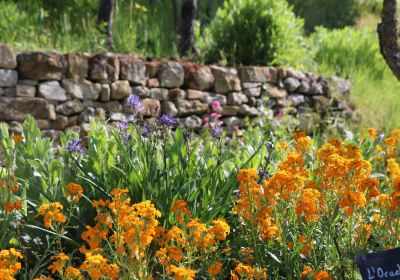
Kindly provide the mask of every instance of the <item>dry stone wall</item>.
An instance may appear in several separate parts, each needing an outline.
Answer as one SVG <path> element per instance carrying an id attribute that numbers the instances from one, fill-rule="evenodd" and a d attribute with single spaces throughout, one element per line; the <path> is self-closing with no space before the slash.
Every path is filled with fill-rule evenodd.
<path id="1" fill-rule="evenodd" d="M 317 112 L 330 112 L 339 117 L 352 117 L 352 111 L 347 101 L 350 90 L 349 81 L 334 77 L 323 77 L 288 69 L 247 66 L 232 68 L 215 65 L 200 65 L 192 62 L 155 59 L 147 59 L 132 55 L 106 53 L 96 54 L 85 54 L 71 53 L 63 55 L 55 52 L 25 52 L 17 54 L 7 45 L 0 45 L 0 122 L 6 122 L 9 126 L 10 130 L 17 133 L 21 132 L 21 124 L 28 114 L 36 118 L 44 134 L 56 138 L 64 129 L 85 130 L 92 117 L 104 118 L 114 122 L 123 121 L 127 116 L 126 100 L 131 95 L 139 96 L 143 104 L 142 117 L 149 121 L 162 114 L 168 114 L 176 117 L 179 122 L 188 128 L 199 129 L 204 125 L 204 117 L 210 114 L 213 101 L 218 100 L 222 106 L 221 114 L 223 123 L 228 127 L 241 126 L 245 118 L 255 119 L 265 116 L 271 119 L 285 111 L 296 117 L 311 110 Z"/>

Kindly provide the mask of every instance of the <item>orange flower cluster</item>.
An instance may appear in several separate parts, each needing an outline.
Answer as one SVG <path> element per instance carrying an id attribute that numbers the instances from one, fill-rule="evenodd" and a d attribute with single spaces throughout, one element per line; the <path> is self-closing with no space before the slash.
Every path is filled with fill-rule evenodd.
<path id="1" fill-rule="evenodd" d="M 188 279 L 193 279 L 196 271 L 184 268 L 183 264 L 190 263 L 202 258 L 202 256 L 216 251 L 218 247 L 218 242 L 226 240 L 227 236 L 230 232 L 230 228 L 224 219 L 220 218 L 212 221 L 209 227 L 198 219 L 190 218 L 190 214 L 185 201 L 179 200 L 172 204 L 171 209 L 177 216 L 177 213 L 184 213 L 177 222 L 182 227 L 174 226 L 169 230 L 159 227 L 157 230 L 157 241 L 161 248 L 156 252 L 156 256 L 160 262 L 167 270 L 170 274 L 174 274 L 175 279 L 186 279 L 177 277 L 177 272 L 182 271 L 188 271 L 192 273 L 185 276 Z M 207 269 L 212 278 L 221 271 L 222 263 L 215 263 Z M 179 270 L 176 269 L 179 265 Z"/>
<path id="2" fill-rule="evenodd" d="M 17 179 L 13 176 L 9 176 L 6 181 L 0 181 L 0 196 L 2 201 L 2 205 L 4 209 L 7 213 L 10 213 L 14 211 L 14 210 L 18 210 L 22 209 L 22 201 L 13 194 L 15 192 L 19 190 L 19 185 Z"/>
<path id="3" fill-rule="evenodd" d="M 83 194 L 83 190 L 81 186 L 73 182 L 72 182 L 65 186 L 67 193 L 65 196 L 67 199 L 71 199 L 74 203 L 77 203 L 80 198 L 82 198 Z"/>
<path id="4" fill-rule="evenodd" d="M 93 254 L 89 252 L 85 254 L 85 260 L 81 266 L 80 269 L 87 272 L 91 279 L 97 280 L 98 279 L 119 279 L 119 271 L 120 269 L 118 265 L 114 264 L 109 264 L 107 259 L 100 254 Z"/>
<path id="5" fill-rule="evenodd" d="M 58 202 L 52 202 L 54 203 L 42 204 L 40 207 L 38 213 L 35 217 L 44 216 L 44 223 L 45 227 L 49 228 L 53 228 L 53 223 L 59 224 L 64 223 L 65 223 L 67 219 L 65 215 L 62 213 L 63 207 L 63 205 Z"/>
<path id="6" fill-rule="evenodd" d="M 123 256 L 128 255 L 132 260 L 136 260 L 145 255 L 145 251 L 153 240 L 156 234 L 156 228 L 158 224 L 157 218 L 162 214 L 148 201 L 132 205 L 129 198 L 126 197 L 127 190 L 116 189 L 111 192 L 113 196 L 112 201 L 96 201 L 92 204 L 97 208 L 98 214 L 95 219 L 96 225 L 93 227 L 88 226 L 86 231 L 82 234 L 82 239 L 88 242 L 91 251 L 101 251 L 100 244 L 102 240 L 106 241 L 109 237 L 115 247 L 117 252 Z"/>
<path id="7" fill-rule="evenodd" d="M 397 158 L 397 153 L 396 151 L 399 145 L 400 141 L 400 130 L 399 130 L 396 129 L 391 132 L 390 136 L 385 139 L 386 149 L 386 156 L 389 158 Z"/>
<path id="8" fill-rule="evenodd" d="M 235 268 L 235 269 L 231 271 L 231 280 L 248 279 L 259 280 L 263 280 L 267 279 L 267 272 L 266 268 L 253 267 L 242 263 L 238 263 Z"/>
<path id="9" fill-rule="evenodd" d="M 21 269 L 21 264 L 18 260 L 23 258 L 23 257 L 20 253 L 13 248 L 11 248 L 7 250 L 1 250 L 0 253 L 0 279 L 5 280 L 12 280 L 16 279 L 14 277 L 17 272 Z"/>
<path id="10" fill-rule="evenodd" d="M 301 271 L 301 276 L 302 278 L 307 277 L 316 280 L 331 280 L 334 278 L 328 272 L 323 270 L 313 271 L 313 269 L 309 266 L 305 266 L 303 269 L 302 273 Z"/>

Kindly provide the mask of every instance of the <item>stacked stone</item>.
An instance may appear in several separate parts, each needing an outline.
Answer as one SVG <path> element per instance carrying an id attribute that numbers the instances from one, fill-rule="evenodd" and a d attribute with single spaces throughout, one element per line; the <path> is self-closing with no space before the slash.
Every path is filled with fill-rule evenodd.
<path id="1" fill-rule="evenodd" d="M 63 55 L 53 52 L 24 52 L 17 55 L 6 45 L 0 45 L 0 122 L 7 122 L 11 131 L 21 133 L 21 123 L 29 114 L 36 118 L 40 128 L 46 136 L 57 138 L 62 130 L 69 129 L 80 131 L 87 131 L 90 118 L 95 117 L 103 118 L 114 122 L 123 121 L 127 116 L 126 100 L 132 94 L 140 97 L 143 104 L 142 116 L 150 121 L 161 114 L 169 114 L 177 118 L 180 123 L 189 128 L 198 129 L 202 127 L 204 117 L 210 114 L 212 101 L 218 100 L 222 106 L 222 119 L 228 127 L 241 126 L 245 117 L 256 119 L 262 116 L 273 117 L 285 111 L 297 116 L 310 109 L 316 112 L 333 112 L 342 116 L 352 116 L 352 109 L 348 106 L 347 99 L 350 89 L 350 82 L 336 77 L 325 78 L 288 69 L 279 69 L 272 67 L 262 67 L 244 66 L 237 69 L 213 65 L 207 66 L 185 61 L 155 60 L 147 60 L 137 56 L 106 53 L 92 55 L 88 54 L 69 54 Z"/>

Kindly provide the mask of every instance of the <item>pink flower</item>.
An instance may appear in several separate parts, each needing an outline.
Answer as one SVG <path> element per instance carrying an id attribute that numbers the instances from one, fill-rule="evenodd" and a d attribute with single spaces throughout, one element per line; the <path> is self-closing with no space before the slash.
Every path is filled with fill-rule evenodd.
<path id="1" fill-rule="evenodd" d="M 218 112 L 222 110 L 222 107 L 219 101 L 218 100 L 214 100 L 216 101 L 213 101 L 211 106 L 213 111 L 214 112 Z"/>
<path id="2" fill-rule="evenodd" d="M 210 116 L 212 119 L 219 120 L 221 118 L 221 114 L 219 114 L 215 112 L 210 115 Z"/>

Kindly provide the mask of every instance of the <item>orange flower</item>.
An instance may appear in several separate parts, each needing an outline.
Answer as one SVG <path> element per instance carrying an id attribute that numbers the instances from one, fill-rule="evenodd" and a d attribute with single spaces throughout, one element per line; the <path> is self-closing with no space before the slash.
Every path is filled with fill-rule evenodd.
<path id="1" fill-rule="evenodd" d="M 256 169 L 242 169 L 238 171 L 237 178 L 238 181 L 241 182 L 257 181 L 258 179 L 258 173 Z"/>
<path id="2" fill-rule="evenodd" d="M 22 202 L 21 200 L 17 200 L 14 202 L 3 202 L 3 206 L 5 211 L 9 213 L 10 213 L 15 210 L 19 210 L 22 209 Z"/>
<path id="3" fill-rule="evenodd" d="M 72 198 L 73 202 L 76 203 L 77 203 L 79 199 L 83 196 L 83 190 L 81 186 L 75 183 L 72 182 L 65 186 L 65 188 L 67 191 L 66 198 Z"/>
<path id="4" fill-rule="evenodd" d="M 367 128 L 368 133 L 372 140 L 375 140 L 377 137 L 377 130 L 374 128 Z"/>
<path id="5" fill-rule="evenodd" d="M 195 270 L 189 269 L 182 267 L 178 267 L 174 265 L 171 265 L 169 268 L 169 274 L 174 274 L 174 279 L 177 280 L 193 280 L 195 276 L 196 272 Z"/>
<path id="6" fill-rule="evenodd" d="M 15 144 L 22 142 L 24 139 L 25 138 L 21 135 L 14 134 L 12 137 L 12 141 L 13 140 Z"/>
<path id="7" fill-rule="evenodd" d="M 51 273 L 54 274 L 57 272 L 61 272 L 66 263 L 69 259 L 69 257 L 62 252 L 57 255 L 51 257 L 51 259 L 55 259 L 55 260 L 52 264 L 48 266 L 48 269 L 51 270 Z"/>
<path id="8" fill-rule="evenodd" d="M 175 215 L 176 221 L 179 223 L 177 224 L 182 224 L 185 218 L 189 218 L 190 216 L 190 212 L 187 206 L 187 203 L 183 200 L 175 200 L 171 206 L 170 211 L 174 213 Z"/>
<path id="9" fill-rule="evenodd" d="M 313 270 L 310 266 L 306 266 L 302 269 L 304 270 L 301 272 L 301 277 L 307 277 L 311 272 L 312 274 Z"/>
<path id="10" fill-rule="evenodd" d="M 80 270 L 71 266 L 70 266 L 65 269 L 64 276 L 68 278 L 69 279 L 81 279 L 81 274 Z"/>
<path id="11" fill-rule="evenodd" d="M 213 262 L 215 263 L 211 264 L 208 270 L 208 274 L 209 273 L 211 277 L 213 277 L 221 272 L 222 266 L 223 266 L 222 263 L 218 262 Z"/>
<path id="12" fill-rule="evenodd" d="M 66 222 L 66 218 L 61 211 L 63 209 L 63 205 L 58 202 L 53 202 L 55 203 L 43 204 L 40 206 L 38 214 L 34 217 L 43 216 L 44 216 L 44 223 L 45 227 L 49 228 L 53 228 L 53 227 L 52 223 L 55 222 L 60 223 L 64 223 Z"/>

